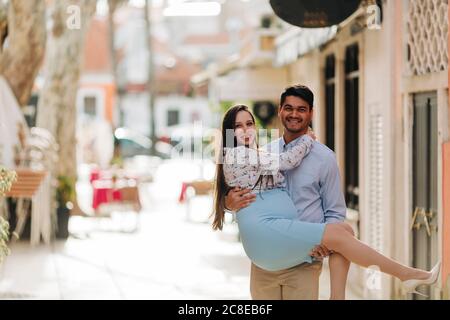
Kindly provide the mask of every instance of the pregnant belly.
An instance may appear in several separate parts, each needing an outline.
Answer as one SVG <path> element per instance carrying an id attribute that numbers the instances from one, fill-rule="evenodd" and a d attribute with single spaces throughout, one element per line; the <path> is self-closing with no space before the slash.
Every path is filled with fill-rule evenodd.
<path id="1" fill-rule="evenodd" d="M 280 219 L 292 220 L 296 219 L 297 212 L 295 207 L 287 192 L 281 189 L 275 189 L 266 191 L 257 194 L 256 201 L 247 207 L 240 210 L 237 214 L 237 220 L 241 237 L 243 240 L 244 245 L 250 245 L 252 243 L 267 242 L 267 240 L 273 232 L 273 226 L 276 221 Z"/>
<path id="2" fill-rule="evenodd" d="M 308 252 L 316 245 L 320 244 L 324 226 L 321 224 L 317 224 L 302 222 L 297 219 L 297 211 L 292 201 L 285 190 L 278 189 L 263 192 L 250 206 L 241 210 L 237 214 L 237 220 L 242 241 L 246 253 L 253 262 L 259 266 L 267 270 L 279 270 L 295 266 L 304 262 L 312 262 Z"/>
<path id="3" fill-rule="evenodd" d="M 269 219 L 274 218 L 297 219 L 297 211 L 294 204 L 286 190 L 277 188 L 275 189 L 259 192 L 256 193 L 256 200 L 247 207 L 238 211 L 237 218 L 244 217 L 251 219 Z"/>

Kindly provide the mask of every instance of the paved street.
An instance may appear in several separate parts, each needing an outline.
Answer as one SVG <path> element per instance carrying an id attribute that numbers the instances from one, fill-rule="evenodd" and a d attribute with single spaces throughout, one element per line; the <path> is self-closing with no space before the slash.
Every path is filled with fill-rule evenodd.
<path id="1" fill-rule="evenodd" d="M 186 221 L 186 206 L 175 201 L 179 191 L 176 180 L 168 179 L 166 184 L 156 183 L 143 189 L 145 210 L 140 214 L 140 229 L 134 233 L 122 232 L 131 228 L 136 217 L 132 215 L 118 215 L 104 220 L 73 217 L 70 224 L 71 237 L 66 241 L 58 241 L 48 246 L 42 245 L 32 248 L 25 240 L 11 245 L 12 253 L 0 270 L 0 298 L 49 299 L 250 299 L 249 290 L 249 262 L 238 239 L 236 224 L 227 223 L 224 232 L 213 232 L 206 222 L 211 204 L 211 199 L 207 197 L 197 199 L 192 203 L 191 214 L 192 221 Z M 327 299 L 329 292 L 328 271 L 325 265 L 321 278 L 321 299 Z M 349 286 L 348 299 L 357 299 L 358 295 Z M 85 193 L 80 192 L 81 197 L 89 198 L 88 186 L 84 184 Z"/>
<path id="2" fill-rule="evenodd" d="M 207 225 L 185 222 L 180 208 L 167 206 L 166 210 L 142 214 L 140 231 L 134 234 L 127 234 L 111 231 L 120 227 L 112 221 L 77 221 L 80 239 L 71 237 L 67 242 L 57 242 L 48 247 L 43 245 L 32 249 L 25 241 L 12 246 L 12 253 L 3 268 L 0 283 L 0 296 L 54 299 L 248 299 L 248 268 L 249 264 L 240 244 L 236 239 L 236 228 L 230 228 L 224 234 L 212 233 Z M 90 232 L 88 238 L 84 232 Z"/>

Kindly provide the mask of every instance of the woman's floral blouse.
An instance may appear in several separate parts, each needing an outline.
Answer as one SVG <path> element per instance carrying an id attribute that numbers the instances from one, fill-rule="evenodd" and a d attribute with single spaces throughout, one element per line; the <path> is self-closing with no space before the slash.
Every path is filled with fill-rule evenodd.
<path id="1" fill-rule="evenodd" d="M 280 154 L 272 153 L 262 150 L 257 150 L 243 146 L 239 146 L 234 148 L 224 148 L 224 158 L 223 169 L 226 182 L 228 186 L 260 190 L 270 189 L 285 186 L 285 180 L 280 171 L 290 170 L 300 165 L 301 161 L 309 152 L 314 140 L 308 135 L 304 135 L 303 137 L 295 141 L 295 145 L 289 150 Z M 260 176 L 263 176 L 261 184 L 256 185 Z M 268 176 L 273 176 L 273 183 L 269 182 Z"/>

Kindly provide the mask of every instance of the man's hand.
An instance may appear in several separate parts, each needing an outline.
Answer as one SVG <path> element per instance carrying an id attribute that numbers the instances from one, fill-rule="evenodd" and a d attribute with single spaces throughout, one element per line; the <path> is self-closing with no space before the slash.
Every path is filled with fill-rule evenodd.
<path id="1" fill-rule="evenodd" d="M 236 187 L 234 189 L 230 190 L 228 194 L 225 198 L 225 207 L 227 210 L 236 211 L 246 207 L 256 200 L 256 195 L 251 193 L 251 189 L 246 189 L 240 190 L 240 188 Z"/>
<path id="2" fill-rule="evenodd" d="M 322 259 L 329 256 L 334 251 L 331 251 L 326 247 L 323 245 L 318 245 L 310 252 L 310 256 L 311 256 L 317 259 Z"/>

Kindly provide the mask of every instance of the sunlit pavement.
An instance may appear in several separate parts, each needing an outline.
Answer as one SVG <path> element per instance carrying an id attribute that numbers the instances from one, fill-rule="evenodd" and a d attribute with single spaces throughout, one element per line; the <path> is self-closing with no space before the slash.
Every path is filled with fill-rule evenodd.
<path id="1" fill-rule="evenodd" d="M 79 239 L 72 237 L 65 242 L 57 242 L 48 247 L 43 245 L 32 249 L 27 242 L 22 242 L 12 246 L 12 254 L 4 265 L 0 282 L 0 290 L 5 298 L 19 296 L 30 298 L 57 299 L 248 299 L 248 277 L 249 263 L 237 238 L 236 228 L 230 228 L 223 234 L 213 233 L 207 224 L 191 223 L 184 221 L 184 211 L 176 205 L 164 207 L 165 210 L 141 214 L 140 230 L 134 234 L 120 233 L 117 221 L 76 221 L 71 224 L 71 231 L 76 231 L 76 235 Z"/>
<path id="2" fill-rule="evenodd" d="M 250 263 L 238 239 L 237 226 L 229 221 L 223 232 L 213 232 L 207 221 L 211 203 L 210 197 L 200 197 L 192 202 L 189 222 L 185 204 L 178 204 L 176 200 L 180 190 L 179 183 L 184 175 L 192 175 L 193 171 L 179 168 L 180 163 L 172 163 L 159 169 L 162 174 L 155 183 L 143 188 L 142 193 L 145 210 L 139 216 L 139 230 L 133 233 L 126 232 L 134 225 L 136 216 L 119 214 L 111 219 L 91 219 L 76 217 L 72 218 L 70 224 L 71 237 L 66 241 L 57 241 L 49 246 L 43 245 L 32 247 L 25 240 L 11 245 L 12 252 L 0 271 L 0 299 L 250 299 L 249 288 L 249 275 Z M 320 299 L 327 299 L 329 295 L 328 271 L 325 264 L 320 281 Z M 87 202 L 89 198 L 89 185 L 81 185 L 81 196 Z M 355 293 L 354 286 L 349 286 L 347 299 L 358 299 L 360 295 Z"/>

